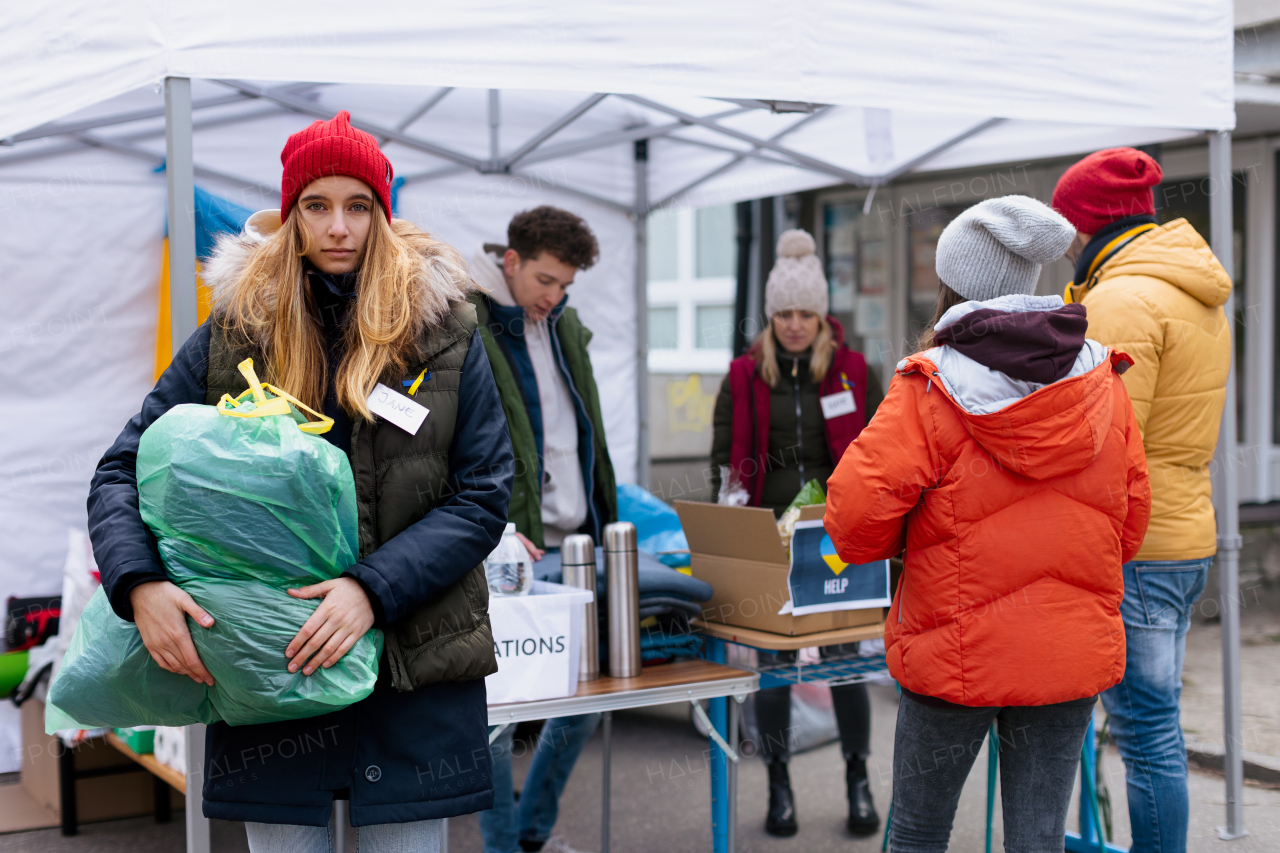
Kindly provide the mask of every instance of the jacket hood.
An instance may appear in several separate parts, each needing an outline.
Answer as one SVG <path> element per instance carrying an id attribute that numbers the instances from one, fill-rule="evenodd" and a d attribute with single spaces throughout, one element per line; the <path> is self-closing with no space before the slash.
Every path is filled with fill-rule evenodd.
<path id="1" fill-rule="evenodd" d="M 1061 298 L 1012 294 L 990 300 L 966 302 L 949 309 L 934 327 L 934 342 L 948 346 L 985 366 L 1018 380 L 1047 384 L 1063 378 L 1068 374 L 1086 340 L 1087 318 L 1085 306 L 1078 304 L 1064 305 Z"/>
<path id="2" fill-rule="evenodd" d="M 1105 263 L 1098 277 L 1100 281 L 1119 275 L 1144 275 L 1164 280 L 1186 292 L 1206 306 L 1217 307 L 1225 304 L 1232 291 L 1231 278 L 1201 236 L 1186 219 L 1177 219 L 1140 236 Z"/>
<path id="3" fill-rule="evenodd" d="M 491 312 L 500 318 L 509 334 L 521 334 L 526 324 L 542 322 L 555 323 L 566 307 L 569 297 L 567 292 L 543 320 L 534 320 L 528 317 L 512 295 L 502 270 L 502 258 L 481 245 L 471 256 L 471 269 L 479 290 L 487 296 L 491 304 Z"/>
<path id="4" fill-rule="evenodd" d="M 1106 440 L 1114 403 L 1111 387 L 1113 373 L 1124 373 L 1132 359 L 1085 338 L 1063 378 L 1046 383 L 1016 379 L 945 344 L 899 362 L 898 374 L 922 373 L 929 382 L 926 393 L 937 389 L 959 410 L 969 434 L 1002 465 L 1037 481 L 1079 472 L 1094 461 Z M 1061 298 L 1016 295 L 955 306 L 937 325 L 942 329 L 976 312 L 1003 309 L 1011 314 L 1053 310 L 1063 307 Z"/>
<path id="5" fill-rule="evenodd" d="M 235 284 L 255 251 L 282 227 L 279 209 L 257 211 L 250 216 L 239 235 L 224 234 L 219 236 L 213 253 L 202 265 L 201 279 L 210 287 L 213 313 L 218 314 L 227 308 Z M 469 293 L 478 289 L 465 262 L 457 252 L 446 244 L 433 240 L 431 249 L 421 251 L 415 286 L 419 311 L 419 321 L 425 326 L 437 325 L 450 311 L 450 303 L 466 300 Z"/>

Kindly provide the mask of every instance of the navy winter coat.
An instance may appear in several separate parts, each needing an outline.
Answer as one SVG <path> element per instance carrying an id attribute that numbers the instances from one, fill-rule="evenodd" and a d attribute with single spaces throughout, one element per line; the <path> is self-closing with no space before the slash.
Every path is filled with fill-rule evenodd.
<path id="1" fill-rule="evenodd" d="M 351 798 L 351 822 L 356 826 L 440 818 L 490 809 L 493 799 L 487 731 L 486 693 L 483 680 L 429 685 L 412 692 L 398 692 L 382 674 L 372 695 L 341 711 L 302 720 L 234 727 L 219 722 L 208 727 L 203 812 L 211 818 L 320 826 L 328 823 L 335 795 Z M 386 572 L 389 565 L 408 565 L 448 585 L 481 562 L 495 544 L 487 530 L 502 528 L 511 491 L 512 455 L 504 414 L 485 350 L 476 333 L 462 370 L 454 444 L 450 451 L 450 476 L 456 487 L 446 512 L 434 511 L 364 559 Z M 175 404 L 204 403 L 210 330 L 206 323 L 185 344 L 97 468 L 88 500 L 90 534 L 106 594 L 121 618 L 132 619 L 128 592 L 140 582 L 166 579 L 154 539 L 138 512 L 135 461 L 141 433 Z M 320 305 L 331 299 L 343 283 L 312 274 L 312 290 Z M 349 448 L 351 421 L 343 415 L 325 437 L 342 448 Z M 375 613 L 392 613 L 401 609 L 395 601 L 379 602 L 374 594 Z M 331 394 L 324 408 L 329 416 L 340 414 Z"/>

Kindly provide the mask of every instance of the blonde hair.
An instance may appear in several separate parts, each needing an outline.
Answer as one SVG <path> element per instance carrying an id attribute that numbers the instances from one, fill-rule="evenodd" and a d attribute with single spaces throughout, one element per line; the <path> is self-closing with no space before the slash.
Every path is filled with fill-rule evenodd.
<path id="1" fill-rule="evenodd" d="M 357 281 L 355 302 L 344 332 L 343 356 L 335 377 L 337 403 L 350 415 L 374 420 L 366 402 L 375 385 L 385 377 L 404 372 L 410 350 L 428 322 L 437 322 L 447 313 L 450 298 L 463 298 L 471 280 L 467 266 L 457 251 L 402 220 L 388 220 L 376 203 Z M 321 323 L 306 280 L 304 261 L 312 242 L 295 208 L 277 231 L 252 250 L 244 266 L 219 302 L 219 320 L 230 334 L 259 348 L 265 363 L 264 377 L 319 411 L 328 391 L 328 358 Z"/>
<path id="2" fill-rule="evenodd" d="M 811 347 L 809 371 L 814 381 L 821 383 L 832 363 L 837 344 L 835 340 L 832 328 L 825 316 L 819 314 L 819 331 Z M 771 388 L 776 386 L 781 374 L 777 359 L 778 346 L 773 331 L 772 316 L 766 327 L 757 335 L 751 350 L 759 366 L 762 377 Z"/>

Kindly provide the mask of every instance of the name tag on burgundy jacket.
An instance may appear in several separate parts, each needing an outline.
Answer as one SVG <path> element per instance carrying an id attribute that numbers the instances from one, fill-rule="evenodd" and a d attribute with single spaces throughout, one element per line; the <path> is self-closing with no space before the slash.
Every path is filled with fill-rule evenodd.
<path id="1" fill-rule="evenodd" d="M 820 402 L 824 418 L 829 419 L 853 413 L 857 408 L 852 391 L 845 390 L 837 393 L 821 397 Z"/>

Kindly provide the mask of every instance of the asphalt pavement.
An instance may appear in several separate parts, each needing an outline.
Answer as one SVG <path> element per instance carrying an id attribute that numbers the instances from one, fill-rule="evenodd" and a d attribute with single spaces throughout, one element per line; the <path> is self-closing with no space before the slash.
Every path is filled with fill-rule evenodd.
<path id="1" fill-rule="evenodd" d="M 706 743 L 691 726 L 686 706 L 673 705 L 614 714 L 612 853 L 709 851 L 711 835 Z M 843 763 L 836 743 L 793 757 L 792 772 L 800 829 L 796 837 L 777 840 L 762 831 L 767 798 L 765 769 L 759 757 L 744 756 L 740 771 L 738 845 L 740 853 L 828 853 L 871 853 L 880 849 L 880 836 L 856 840 L 844 831 L 845 804 Z M 1245 815 L 1250 837 L 1228 843 L 1217 840 L 1216 827 L 1222 822 L 1224 793 L 1221 778 L 1193 771 L 1190 784 L 1192 805 L 1190 852 L 1259 853 L 1280 850 L 1280 791 L 1249 786 L 1245 794 Z M 83 825 L 78 836 L 65 839 L 54 829 L 0 836 L 0 853 L 181 853 L 184 843 L 180 812 L 170 825 L 158 826 L 146 818 Z M 575 849 L 594 852 L 600 850 L 601 738 L 599 731 L 587 745 L 566 790 L 557 830 Z M 872 686 L 874 754 L 869 762 L 874 796 L 883 818 L 888 805 L 892 775 L 890 762 L 897 697 L 892 686 Z M 982 852 L 986 828 L 985 754 L 979 756 L 960 802 L 950 850 Z M 1116 842 L 1128 844 L 1123 766 L 1113 750 L 1103 757 L 1103 768 L 1112 796 Z M 479 853 L 483 849 L 475 816 L 450 820 L 450 853 Z M 213 853 L 238 853 L 248 850 L 241 824 L 214 821 Z M 996 803 L 993 850 L 1002 850 L 1001 812 Z M 522 781 L 530 756 L 516 749 L 516 779 Z M 354 833 L 348 832 L 347 851 L 356 851 Z M 1075 824 L 1074 808 L 1068 824 Z"/>

